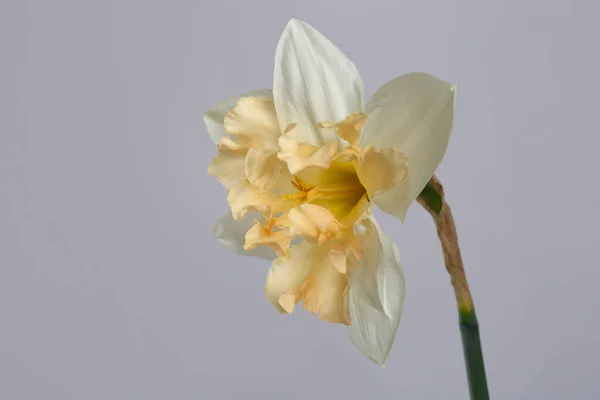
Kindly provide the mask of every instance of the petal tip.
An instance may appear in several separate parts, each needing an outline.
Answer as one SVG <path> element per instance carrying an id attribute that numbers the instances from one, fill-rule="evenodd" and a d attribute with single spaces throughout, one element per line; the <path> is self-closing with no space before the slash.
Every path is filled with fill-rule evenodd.
<path id="1" fill-rule="evenodd" d="M 222 220 L 224 218 L 221 218 L 215 222 L 212 228 L 212 234 L 215 238 L 219 239 L 222 235 L 224 230 Z"/>
<path id="2" fill-rule="evenodd" d="M 286 31 L 289 29 L 303 28 L 310 27 L 310 25 L 304 21 L 301 20 L 296 18 L 291 18 L 286 25 L 286 26 L 284 30 Z"/>

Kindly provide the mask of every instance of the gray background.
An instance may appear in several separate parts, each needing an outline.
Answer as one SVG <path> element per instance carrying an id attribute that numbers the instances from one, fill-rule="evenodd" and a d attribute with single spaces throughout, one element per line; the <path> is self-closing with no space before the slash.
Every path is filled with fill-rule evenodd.
<path id="1" fill-rule="evenodd" d="M 322 323 L 300 308 L 293 316 L 280 316 L 263 296 L 266 262 L 232 255 L 211 237 L 211 225 L 227 208 L 222 187 L 205 173 L 215 149 L 201 120 L 201 112 L 227 96 L 271 86 L 274 49 L 288 18 L 298 17 L 314 25 L 342 49 L 359 67 L 369 96 L 384 82 L 407 71 L 427 71 L 459 85 L 454 134 L 439 173 L 453 209 L 480 319 L 491 390 L 495 399 L 600 399 L 600 350 L 598 241 L 599 105 L 599 1 L 321 1 L 42 1 L 0 1 L 0 399 L 466 399 L 467 391 L 453 297 L 431 220 L 419 206 L 411 208 L 405 225 L 379 213 L 383 227 L 399 244 L 407 281 L 406 311 L 385 371 L 361 356 L 351 345 L 344 327 Z"/>

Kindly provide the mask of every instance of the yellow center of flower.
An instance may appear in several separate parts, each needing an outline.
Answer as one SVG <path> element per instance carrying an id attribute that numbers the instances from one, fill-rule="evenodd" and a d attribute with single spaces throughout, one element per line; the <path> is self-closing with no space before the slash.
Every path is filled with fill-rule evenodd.
<path id="1" fill-rule="evenodd" d="M 358 181 L 346 183 L 347 182 L 316 185 L 309 184 L 297 176 L 295 176 L 291 183 L 298 191 L 296 193 L 284 195 L 284 200 L 294 200 L 293 207 L 303 203 L 309 203 L 313 202 L 317 199 L 324 200 L 335 200 L 342 201 L 359 196 L 361 196 L 365 193 L 365 189 Z"/>
<path id="2" fill-rule="evenodd" d="M 330 167 L 326 169 L 320 168 L 308 168 L 293 177 L 291 184 L 297 191 L 294 193 L 284 195 L 284 201 L 293 201 L 293 207 L 305 203 L 310 203 L 321 206 L 327 209 L 339 220 L 341 220 L 348 215 L 366 193 L 366 190 L 359 180 L 355 169 L 351 162 L 333 161 Z"/>

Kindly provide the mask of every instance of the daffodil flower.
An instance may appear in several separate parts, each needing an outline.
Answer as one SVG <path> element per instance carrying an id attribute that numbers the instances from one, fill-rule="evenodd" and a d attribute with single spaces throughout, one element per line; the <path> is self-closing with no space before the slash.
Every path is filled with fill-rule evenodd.
<path id="1" fill-rule="evenodd" d="M 292 313 L 298 303 L 323 320 L 348 325 L 351 339 L 358 349 L 370 359 L 383 365 L 391 349 L 403 309 L 405 286 L 397 245 L 381 229 L 372 214 L 372 204 L 403 221 L 409 207 L 433 175 L 445 152 L 453 121 L 455 86 L 423 73 L 408 73 L 383 84 L 364 107 L 363 100 L 363 83 L 356 67 L 344 54 L 320 33 L 303 21 L 291 20 L 286 27 L 276 48 L 273 90 L 261 90 L 228 99 L 203 114 L 209 133 L 219 151 L 207 171 L 225 186 L 231 211 L 217 222 L 214 232 L 218 239 L 234 252 L 274 260 L 268 274 L 265 289 L 266 297 L 280 313 Z"/>

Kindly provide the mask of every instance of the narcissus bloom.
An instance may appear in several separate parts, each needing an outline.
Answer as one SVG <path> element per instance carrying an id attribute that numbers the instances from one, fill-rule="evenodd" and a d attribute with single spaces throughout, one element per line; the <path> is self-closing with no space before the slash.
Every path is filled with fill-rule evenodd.
<path id="1" fill-rule="evenodd" d="M 261 90 L 228 99 L 203 114 L 209 133 L 219 151 L 207 171 L 225 186 L 231 211 L 217 222 L 214 232 L 218 239 L 235 252 L 274 260 L 265 285 L 266 296 L 280 313 L 291 313 L 299 303 L 322 320 L 349 325 L 350 337 L 359 350 L 375 362 L 383 364 L 390 351 L 400 320 L 405 294 L 405 287 L 396 244 L 380 229 L 371 212 L 372 204 L 403 220 L 409 207 L 434 173 L 445 152 L 453 121 L 455 86 L 423 73 L 409 73 L 387 82 L 363 106 L 363 83 L 356 68 L 339 49 L 308 24 L 292 19 L 286 27 L 276 48 L 273 90 Z"/>

